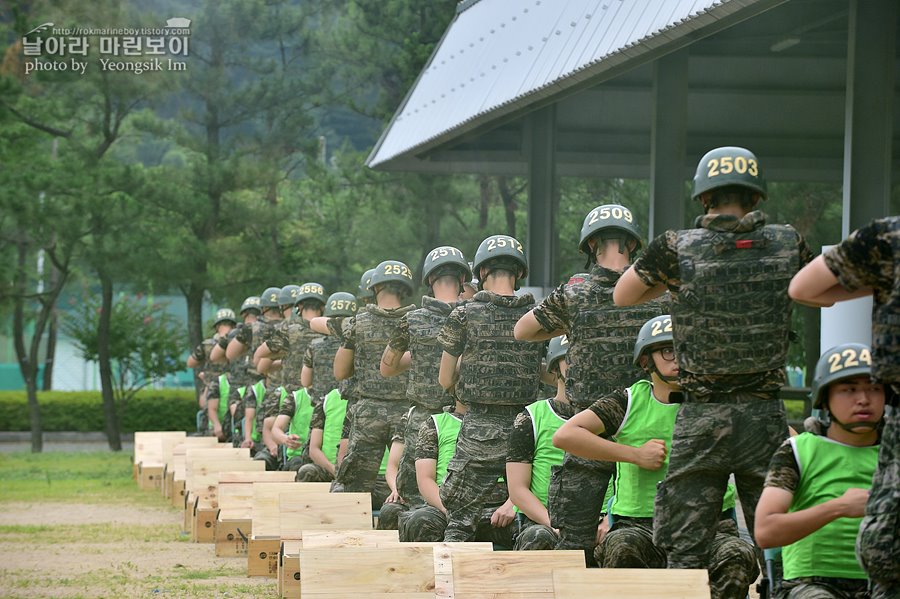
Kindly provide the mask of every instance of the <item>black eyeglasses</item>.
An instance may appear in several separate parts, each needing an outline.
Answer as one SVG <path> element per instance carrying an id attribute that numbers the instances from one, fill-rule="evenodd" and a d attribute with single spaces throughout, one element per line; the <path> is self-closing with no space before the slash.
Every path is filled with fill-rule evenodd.
<path id="1" fill-rule="evenodd" d="M 673 347 L 665 347 L 658 350 L 657 351 L 665 361 L 671 362 L 675 360 L 675 351 Z"/>

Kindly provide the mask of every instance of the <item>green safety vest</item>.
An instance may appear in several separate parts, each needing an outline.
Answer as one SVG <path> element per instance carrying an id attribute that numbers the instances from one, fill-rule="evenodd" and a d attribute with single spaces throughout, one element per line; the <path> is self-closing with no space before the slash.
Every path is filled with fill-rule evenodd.
<path id="1" fill-rule="evenodd" d="M 325 455 L 332 464 L 335 464 L 347 407 L 347 400 L 343 399 L 337 389 L 333 389 L 325 396 L 323 407 L 325 422 L 323 431 L 322 450 Z"/>
<path id="2" fill-rule="evenodd" d="M 552 444 L 552 436 L 566 420 L 555 412 L 550 404 L 550 399 L 537 401 L 525 407 L 531 417 L 534 436 L 534 449 L 532 466 L 530 490 L 542 503 L 546 507 L 548 503 L 548 498 L 551 470 L 553 466 L 562 464 L 565 452 Z M 519 511 L 517 506 L 515 511 Z"/>
<path id="3" fill-rule="evenodd" d="M 228 398 L 230 394 L 230 384 L 225 373 L 218 377 L 219 385 L 219 402 L 217 411 L 220 424 L 223 423 L 228 410 Z"/>
<path id="4" fill-rule="evenodd" d="M 297 449 L 286 449 L 286 454 L 289 459 L 301 454 L 304 451 L 302 445 L 306 443 L 309 435 L 310 425 L 313 409 L 308 393 L 305 388 L 301 388 L 293 392 L 295 404 L 295 411 L 289 426 L 288 435 L 298 435 L 301 447 Z M 284 395 L 281 400 L 283 404 Z"/>
<path id="5" fill-rule="evenodd" d="M 261 408 L 265 394 L 265 386 L 262 380 L 255 382 L 251 387 L 254 390 L 255 396 L 257 414 Z M 257 431 L 257 419 L 255 416 L 252 423 L 251 438 L 255 443 L 259 443 L 261 440 L 261 431 Z"/>
<path id="6" fill-rule="evenodd" d="M 651 392 L 651 382 L 644 380 L 640 380 L 627 389 L 628 401 L 625 418 L 618 429 L 612 436 L 617 443 L 633 447 L 639 447 L 653 439 L 662 439 L 666 444 L 667 448 L 671 449 L 674 426 L 680 404 L 664 404 L 655 399 Z M 660 469 L 654 471 L 646 470 L 628 462 L 616 462 L 617 472 L 615 486 L 615 495 L 610 512 L 615 515 L 639 518 L 652 518 L 654 513 L 654 504 L 658 483 L 664 479 L 668 468 L 669 453 Z M 723 503 L 723 511 L 735 507 L 735 489 L 729 484 L 726 490 Z"/>
<path id="7" fill-rule="evenodd" d="M 436 428 L 438 440 L 438 457 L 436 467 L 436 482 L 440 486 L 446 477 L 447 471 L 447 466 L 455 453 L 458 435 L 461 427 L 461 419 L 448 412 L 442 412 L 431 416 Z"/>
<path id="8" fill-rule="evenodd" d="M 338 447 L 341 437 L 347 406 L 347 400 L 343 399 L 337 389 L 333 389 L 326 395 L 323 405 L 325 423 L 323 432 L 322 451 L 332 464 L 336 463 Z M 390 449 L 386 447 L 378 474 L 384 476 L 386 472 Z"/>
<path id="9" fill-rule="evenodd" d="M 788 512 L 800 511 L 840 496 L 849 488 L 870 488 L 877 461 L 879 446 L 856 447 L 842 444 L 825 437 L 806 432 L 791 438 L 790 442 L 800 470 L 800 479 Z M 862 518 L 839 518 L 792 544 L 785 546 L 782 551 L 785 580 L 813 576 L 857 579 L 863 579 L 867 576 L 857 561 L 855 554 L 855 544 Z"/>

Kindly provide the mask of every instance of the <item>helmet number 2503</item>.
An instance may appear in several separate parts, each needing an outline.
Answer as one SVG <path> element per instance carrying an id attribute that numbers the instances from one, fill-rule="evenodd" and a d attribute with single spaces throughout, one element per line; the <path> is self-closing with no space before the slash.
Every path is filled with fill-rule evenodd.
<path id="1" fill-rule="evenodd" d="M 723 157 L 710 159 L 707 163 L 708 170 L 707 177 L 712 178 L 720 175 L 726 175 L 735 172 L 739 174 L 743 174 L 747 173 L 754 177 L 758 176 L 758 166 L 755 159 L 742 156 L 721 156 Z"/>

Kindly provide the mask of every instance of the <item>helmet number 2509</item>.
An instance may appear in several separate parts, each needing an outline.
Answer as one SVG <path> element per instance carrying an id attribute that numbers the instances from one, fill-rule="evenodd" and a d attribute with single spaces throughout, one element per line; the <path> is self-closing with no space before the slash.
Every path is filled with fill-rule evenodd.
<path id="1" fill-rule="evenodd" d="M 755 159 L 742 156 L 723 156 L 719 158 L 714 158 L 708 161 L 707 166 L 708 170 L 707 177 L 712 178 L 720 175 L 725 175 L 734 172 L 741 174 L 747 173 L 754 177 L 758 176 L 758 166 Z"/>
<path id="2" fill-rule="evenodd" d="M 630 223 L 633 222 L 633 214 L 626 208 L 618 206 L 602 206 L 595 209 L 589 213 L 588 225 L 591 225 L 595 223 L 599 220 L 607 220 L 611 218 L 622 220 Z"/>

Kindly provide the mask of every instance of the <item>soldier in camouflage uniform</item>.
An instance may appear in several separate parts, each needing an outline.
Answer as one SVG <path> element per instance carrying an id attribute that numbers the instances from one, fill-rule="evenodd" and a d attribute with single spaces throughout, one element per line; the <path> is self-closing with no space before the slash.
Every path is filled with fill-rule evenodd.
<path id="1" fill-rule="evenodd" d="M 403 431 L 404 450 L 397 481 L 398 490 L 405 504 L 412 507 L 423 506 L 424 501 L 418 492 L 415 469 L 416 439 L 422 424 L 433 415 L 456 402 L 439 384 L 438 379 L 442 350 L 437 341 L 437 336 L 451 310 L 455 307 L 464 282 L 471 279 L 472 273 L 461 250 L 451 246 L 441 246 L 429 252 L 423 265 L 422 280 L 429 288 L 430 294 L 422 297 L 422 307 L 402 316 L 397 330 L 383 353 L 380 369 L 383 376 L 392 377 L 408 372 L 407 398 L 409 407 Z M 390 506 L 389 510 L 402 510 L 402 504 Z"/>
<path id="2" fill-rule="evenodd" d="M 555 397 L 530 404 L 515 419 L 509 441 L 509 447 L 506 462 L 506 475 L 510 496 L 517 509 L 517 532 L 514 548 L 518 550 L 531 550 L 554 549 L 559 539 L 558 531 L 552 528 L 547 508 L 551 469 L 562 464 L 565 453 L 552 445 L 552 438 L 557 429 L 576 412 L 568 400 L 565 384 L 565 378 L 567 369 L 566 356 L 569 345 L 565 335 L 551 339 L 547 353 L 547 370 L 556 377 L 557 391 Z"/>
<path id="3" fill-rule="evenodd" d="M 795 277 L 791 284 L 790 292 L 793 299 L 817 305 L 830 305 L 834 302 L 870 294 L 874 300 L 872 316 L 873 377 L 889 387 L 892 406 L 887 409 L 878 462 L 857 544 L 858 556 L 872 582 L 872 598 L 900 597 L 900 471 L 900 423 L 898 419 L 897 399 L 900 388 L 900 329 L 896 315 L 900 308 L 900 287 L 898 280 L 900 256 L 900 217 L 894 216 L 873 221 L 815 260 Z"/>
<path id="4" fill-rule="evenodd" d="M 884 413 L 884 386 L 871 380 L 871 349 L 859 343 L 848 343 L 828 349 L 817 362 L 811 395 L 814 409 L 822 410 L 824 435 L 807 432 L 786 440 L 773 456 L 756 514 L 755 535 L 761 547 L 782 547 L 785 596 L 791 599 L 866 599 L 870 597 L 866 575 L 856 558 L 854 549 L 878 456 L 878 429 Z"/>
<path id="5" fill-rule="evenodd" d="M 448 465 L 448 473 L 441 488 L 441 499 L 448 512 L 448 524 L 445 535 L 445 541 L 469 541 L 475 536 L 483 509 L 494 507 L 491 524 L 511 533 L 514 513 L 503 478 L 510 431 L 517 414 L 527 405 L 536 400 L 540 382 L 542 349 L 540 345 L 516 341 L 513 336 L 514 323 L 535 304 L 531 294 L 515 295 L 519 280 L 527 276 L 527 263 L 521 243 L 508 235 L 492 235 L 481 243 L 474 258 L 473 269 L 482 290 L 472 299 L 458 306 L 452 311 L 438 337 L 443 350 L 439 375 L 440 385 L 449 390 L 453 388 L 468 410 L 461 425 L 455 455 Z"/>
<path id="6" fill-rule="evenodd" d="M 568 283 L 559 287 L 516 324 L 517 339 L 539 342 L 564 333 L 568 339 L 566 385 L 572 405 L 579 410 L 585 409 L 600 397 L 628 386 L 644 373 L 631 364 L 633 344 L 640 328 L 649 318 L 668 312 L 668 298 L 661 298 L 644 306 L 616 307 L 611 299 L 614 287 L 642 244 L 643 236 L 630 210 L 620 205 L 609 204 L 596 207 L 584 217 L 578 249 L 587 256 L 590 272 L 573 276 Z M 605 491 L 615 469 L 614 465 L 567 455 L 561 467 L 554 468 L 551 479 L 549 510 L 551 522 L 560 532 L 559 549 L 583 549 L 588 563 L 592 562 Z"/>
<path id="7" fill-rule="evenodd" d="M 412 273 L 406 265 L 399 261 L 387 260 L 378 265 L 369 285 L 375 296 L 375 303 L 348 320 L 342 331 L 343 342 L 334 359 L 334 372 L 339 381 L 354 376 L 358 398 L 353 413 L 346 455 L 336 474 L 336 491 L 371 492 L 386 448 L 390 446 L 399 429 L 400 421 L 405 411 L 407 376 L 401 375 L 387 380 L 381 376 L 379 367 L 384 348 L 397 329 L 400 318 L 415 307 L 402 304 L 412 292 Z"/>
<path id="8" fill-rule="evenodd" d="M 270 287 L 265 290 L 260 299 L 261 316 L 249 326 L 238 327 L 235 337 L 227 344 L 226 355 L 230 361 L 236 361 L 246 355 L 252 357 L 257 349 L 267 338 L 272 327 L 283 319 L 279 301 L 280 288 Z M 244 428 L 241 446 L 250 448 L 253 453 L 262 448 L 262 414 L 261 407 L 265 397 L 265 387 L 264 378 L 251 363 L 247 368 L 247 372 L 253 383 L 249 384 L 243 398 L 243 408 Z"/>
<path id="9" fill-rule="evenodd" d="M 693 196 L 706 210 L 694 229 L 666 232 L 656 238 L 619 281 L 613 295 L 617 305 L 632 305 L 669 291 L 673 298 L 674 340 L 684 401 L 675 424 L 668 473 L 658 492 L 654 522 L 654 540 L 666 553 L 669 568 L 706 568 L 729 475 L 734 474 L 747 526 L 752 532 L 755 508 L 762 490 L 769 459 L 789 433 L 779 392 L 786 379 L 785 370 L 792 306 L 786 290 L 792 276 L 813 257 L 807 244 L 791 226 L 765 224 L 765 215 L 755 207 L 766 197 L 766 187 L 757 158 L 745 148 L 726 147 L 713 150 L 701 159 L 694 180 Z"/>
<path id="10" fill-rule="evenodd" d="M 242 416 L 242 402 L 247 386 L 253 382 L 248 372 L 249 355 L 230 362 L 226 356 L 226 347 L 236 335 L 238 328 L 252 325 L 260 316 L 260 297 L 251 295 L 243 301 L 239 312 L 242 322 L 227 335 L 218 339 L 210 354 L 210 361 L 227 366 L 227 372 L 212 383 L 208 394 L 208 410 L 221 412 L 221 403 L 225 403 L 227 407 L 224 421 L 220 420 L 223 432 L 219 440 L 240 443 L 239 435 L 235 435 L 236 423 Z"/>
<path id="11" fill-rule="evenodd" d="M 322 316 L 326 299 L 323 287 L 317 283 L 309 282 L 297 287 L 296 293 L 286 300 L 294 302 L 298 317 L 284 321 L 272 330 L 269 338 L 257 350 L 254 356 L 258 361 L 267 357 L 281 360 L 283 387 L 287 396 L 279 401 L 268 397 L 263 406 L 264 430 L 270 427 L 273 440 L 279 446 L 289 440 L 284 431 L 290 422 L 292 443 L 287 446 L 287 460 L 282 469 L 296 471 L 302 464 L 308 462 L 308 455 L 303 455 L 303 448 L 308 438 L 310 418 L 312 414 L 313 404 L 307 389 L 302 384 L 303 359 L 312 341 L 324 337 L 310 328 L 309 323 L 313 318 Z M 297 442 L 300 447 L 290 447 Z"/>
<path id="12" fill-rule="evenodd" d="M 653 516 L 657 485 L 666 475 L 667 449 L 671 441 L 679 404 L 669 401 L 676 395 L 678 370 L 673 346 L 672 321 L 668 315 L 661 315 L 647 321 L 640 330 L 634 348 L 633 363 L 644 370 L 650 381 L 642 378 L 626 389 L 620 389 L 600 399 L 560 428 L 554 437 L 555 443 L 573 454 L 616 462 L 615 496 L 611 499 L 608 519 L 614 523 L 593 553 L 602 568 L 665 568 L 667 553 L 653 542 Z M 759 574 L 754 547 L 739 537 L 734 516 L 735 497 L 733 487 L 729 485 L 723 502 L 718 506 L 716 531 L 710 548 L 709 573 L 712 596 L 717 599 L 745 599 L 749 586 Z M 601 433 L 612 433 L 609 439 Z"/>
<path id="13" fill-rule="evenodd" d="M 212 337 L 204 340 L 192 351 L 187 361 L 187 367 L 197 370 L 197 375 L 203 384 L 198 400 L 200 409 L 204 411 L 204 417 L 201 422 L 201 430 L 206 430 L 208 425 L 217 437 L 222 437 L 221 423 L 217 413 L 211 414 L 208 406 L 211 387 L 226 370 L 226 365 L 212 361 L 210 356 L 219 339 L 227 336 L 236 327 L 236 319 L 233 310 L 225 308 L 218 310 L 212 326 L 215 333 Z M 214 391 L 218 391 L 218 385 L 216 385 Z"/>

